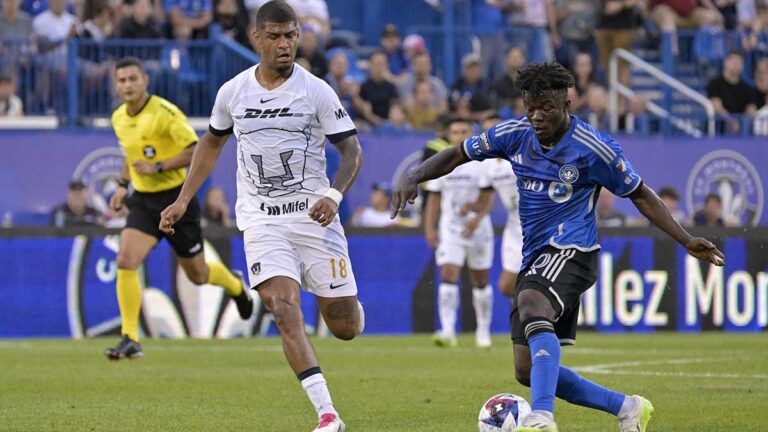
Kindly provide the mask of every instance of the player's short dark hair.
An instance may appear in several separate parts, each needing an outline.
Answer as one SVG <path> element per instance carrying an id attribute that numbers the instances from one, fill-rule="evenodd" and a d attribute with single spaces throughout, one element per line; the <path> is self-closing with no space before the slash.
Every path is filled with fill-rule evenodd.
<path id="1" fill-rule="evenodd" d="M 673 187 L 669 186 L 665 186 L 660 189 L 658 194 L 660 198 L 666 197 L 670 198 L 676 201 L 680 201 L 680 196 L 677 190 Z"/>
<path id="2" fill-rule="evenodd" d="M 566 93 L 569 88 L 575 86 L 575 80 L 573 76 L 567 69 L 557 62 L 550 63 L 533 63 L 526 66 L 518 72 L 515 83 L 517 88 L 525 95 L 530 95 L 535 97 L 551 93 Z"/>
<path id="3" fill-rule="evenodd" d="M 283 0 L 271 0 L 259 8 L 256 17 L 256 23 L 257 29 L 263 29 L 266 22 L 283 23 L 293 23 L 298 27 L 298 20 L 294 10 Z"/>
<path id="4" fill-rule="evenodd" d="M 130 56 L 128 57 L 124 57 L 117 61 L 115 65 L 114 70 L 116 71 L 123 68 L 134 66 L 138 67 L 141 72 L 145 74 L 145 70 L 141 61 L 141 60 L 136 57 Z"/>

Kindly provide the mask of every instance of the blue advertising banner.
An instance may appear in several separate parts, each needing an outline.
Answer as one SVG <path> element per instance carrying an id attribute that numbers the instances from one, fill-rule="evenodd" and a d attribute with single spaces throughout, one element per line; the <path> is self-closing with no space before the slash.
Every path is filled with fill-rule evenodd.
<path id="1" fill-rule="evenodd" d="M 683 249 L 661 233 L 648 229 L 614 229 L 601 232 L 598 282 L 582 296 L 581 327 L 604 332 L 651 332 L 659 330 L 694 332 L 709 330 L 756 332 L 768 329 L 768 255 L 763 250 L 768 241 L 768 229 L 756 228 L 746 230 L 702 231 L 697 234 L 714 239 L 726 256 L 725 268 L 706 265 L 687 255 Z M 10 228 L 0 239 L 0 296 L 0 337 L 85 337 L 115 333 L 120 325 L 115 290 L 117 236 L 104 234 L 78 235 L 47 229 L 32 236 Z M 351 232 L 348 238 L 351 258 L 359 289 L 359 297 L 366 310 L 366 334 L 404 334 L 433 331 L 436 327 L 436 289 L 438 274 L 431 251 L 417 231 L 364 230 Z M 201 338 L 275 334 L 276 330 L 264 310 L 248 322 L 240 320 L 233 305 L 219 287 L 192 285 L 180 271 L 166 242 L 162 242 L 149 256 L 142 270 L 143 289 L 142 331 L 151 336 L 176 338 L 189 336 Z M 209 261 L 231 256 L 230 267 L 245 269 L 242 237 L 233 232 L 231 236 L 210 238 L 205 253 Z M 496 291 L 492 329 L 495 333 L 508 333 L 509 301 Z M 302 293 L 302 305 L 309 331 L 323 333 L 312 294 Z M 459 326 L 464 331 L 475 330 L 470 289 L 463 290 Z M 496 240 L 497 256 L 489 279 L 495 283 L 499 275 L 499 239 Z"/>
<path id="2" fill-rule="evenodd" d="M 689 216 L 699 208 L 708 193 L 715 192 L 722 197 L 724 218 L 734 225 L 754 226 L 768 224 L 768 215 L 765 211 L 765 187 L 768 183 L 768 147 L 763 139 L 734 137 L 707 139 L 640 137 L 617 137 L 627 156 L 647 184 L 657 189 L 663 186 L 672 186 L 680 192 L 682 210 Z M 106 199 L 116 186 L 114 179 L 120 169 L 122 158 L 113 133 L 106 131 L 1 131 L 0 137 L 3 153 L 0 163 L 0 215 L 30 212 L 46 213 L 55 205 L 65 200 L 67 182 L 73 177 L 82 177 L 89 185 L 94 207 L 106 209 Z M 347 193 L 344 203 L 353 206 L 366 205 L 372 183 L 383 182 L 394 183 L 402 173 L 419 162 L 424 144 L 430 137 L 426 135 L 404 134 L 391 135 L 361 134 L 364 156 L 364 166 L 352 190 Z M 230 200 L 235 200 L 236 145 L 233 139 L 226 145 L 209 183 L 223 187 Z M 617 200 L 616 208 L 631 215 L 638 215 L 629 200 Z M 500 224 L 504 221 L 503 209 L 497 205 L 493 219 Z M 329 145 L 330 165 L 335 165 L 339 154 Z"/>

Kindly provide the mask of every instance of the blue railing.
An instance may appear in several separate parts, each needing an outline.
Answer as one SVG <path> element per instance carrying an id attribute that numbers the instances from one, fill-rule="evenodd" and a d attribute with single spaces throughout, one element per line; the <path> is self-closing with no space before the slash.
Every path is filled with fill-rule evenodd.
<path id="1" fill-rule="evenodd" d="M 3 49 L 0 53 L 0 64 L 15 66 L 10 71 L 17 79 L 18 87 L 17 92 L 24 103 L 26 115 L 56 115 L 67 125 L 90 125 L 92 119 L 109 117 L 120 101 L 115 92 L 112 72 L 115 61 L 127 56 L 135 56 L 142 60 L 149 77 L 149 91 L 173 101 L 189 116 L 208 116 L 219 85 L 258 61 L 258 55 L 215 31 L 210 39 L 184 42 L 163 40 L 109 40 L 101 42 L 81 39 L 73 39 L 45 53 L 36 45 L 28 41 L 3 41 Z"/>

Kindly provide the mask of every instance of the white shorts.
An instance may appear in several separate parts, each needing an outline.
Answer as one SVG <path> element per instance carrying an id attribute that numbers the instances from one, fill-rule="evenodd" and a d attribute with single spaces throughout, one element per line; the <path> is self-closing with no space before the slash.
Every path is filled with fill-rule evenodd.
<path id="1" fill-rule="evenodd" d="M 522 248 L 523 242 L 522 233 L 519 228 L 513 228 L 507 225 L 503 231 L 502 244 L 502 266 L 503 270 L 513 273 L 519 273 L 522 265 Z"/>
<path id="2" fill-rule="evenodd" d="M 466 263 L 471 270 L 489 270 L 492 266 L 494 249 L 493 246 L 493 236 L 485 239 L 469 242 L 465 240 L 461 240 L 441 237 L 436 253 L 436 263 L 440 266 L 447 264 L 452 264 L 461 267 Z"/>
<path id="3" fill-rule="evenodd" d="M 262 282 L 277 276 L 284 276 L 296 280 L 303 288 L 319 297 L 333 297 L 356 296 L 357 290 L 343 227 L 337 217 L 328 227 L 323 227 L 316 223 L 289 223 L 281 225 L 263 225 L 246 229 L 244 236 L 245 253 L 251 287 L 258 287 Z"/>

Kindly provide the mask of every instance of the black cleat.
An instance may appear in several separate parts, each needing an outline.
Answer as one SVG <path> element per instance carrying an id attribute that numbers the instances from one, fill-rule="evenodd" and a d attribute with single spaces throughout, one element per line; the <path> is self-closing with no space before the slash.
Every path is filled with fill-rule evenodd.
<path id="1" fill-rule="evenodd" d="M 108 348 L 103 352 L 108 359 L 115 361 L 127 358 L 133 360 L 143 357 L 143 351 L 139 343 L 131 339 L 125 334 L 117 346 Z"/>
<path id="2" fill-rule="evenodd" d="M 249 292 L 248 286 L 245 281 L 243 273 L 234 269 L 233 274 L 239 277 L 243 288 L 242 292 L 237 296 L 233 298 L 236 304 L 239 314 L 243 320 L 248 320 L 252 316 L 254 308 L 254 304 Z"/>

